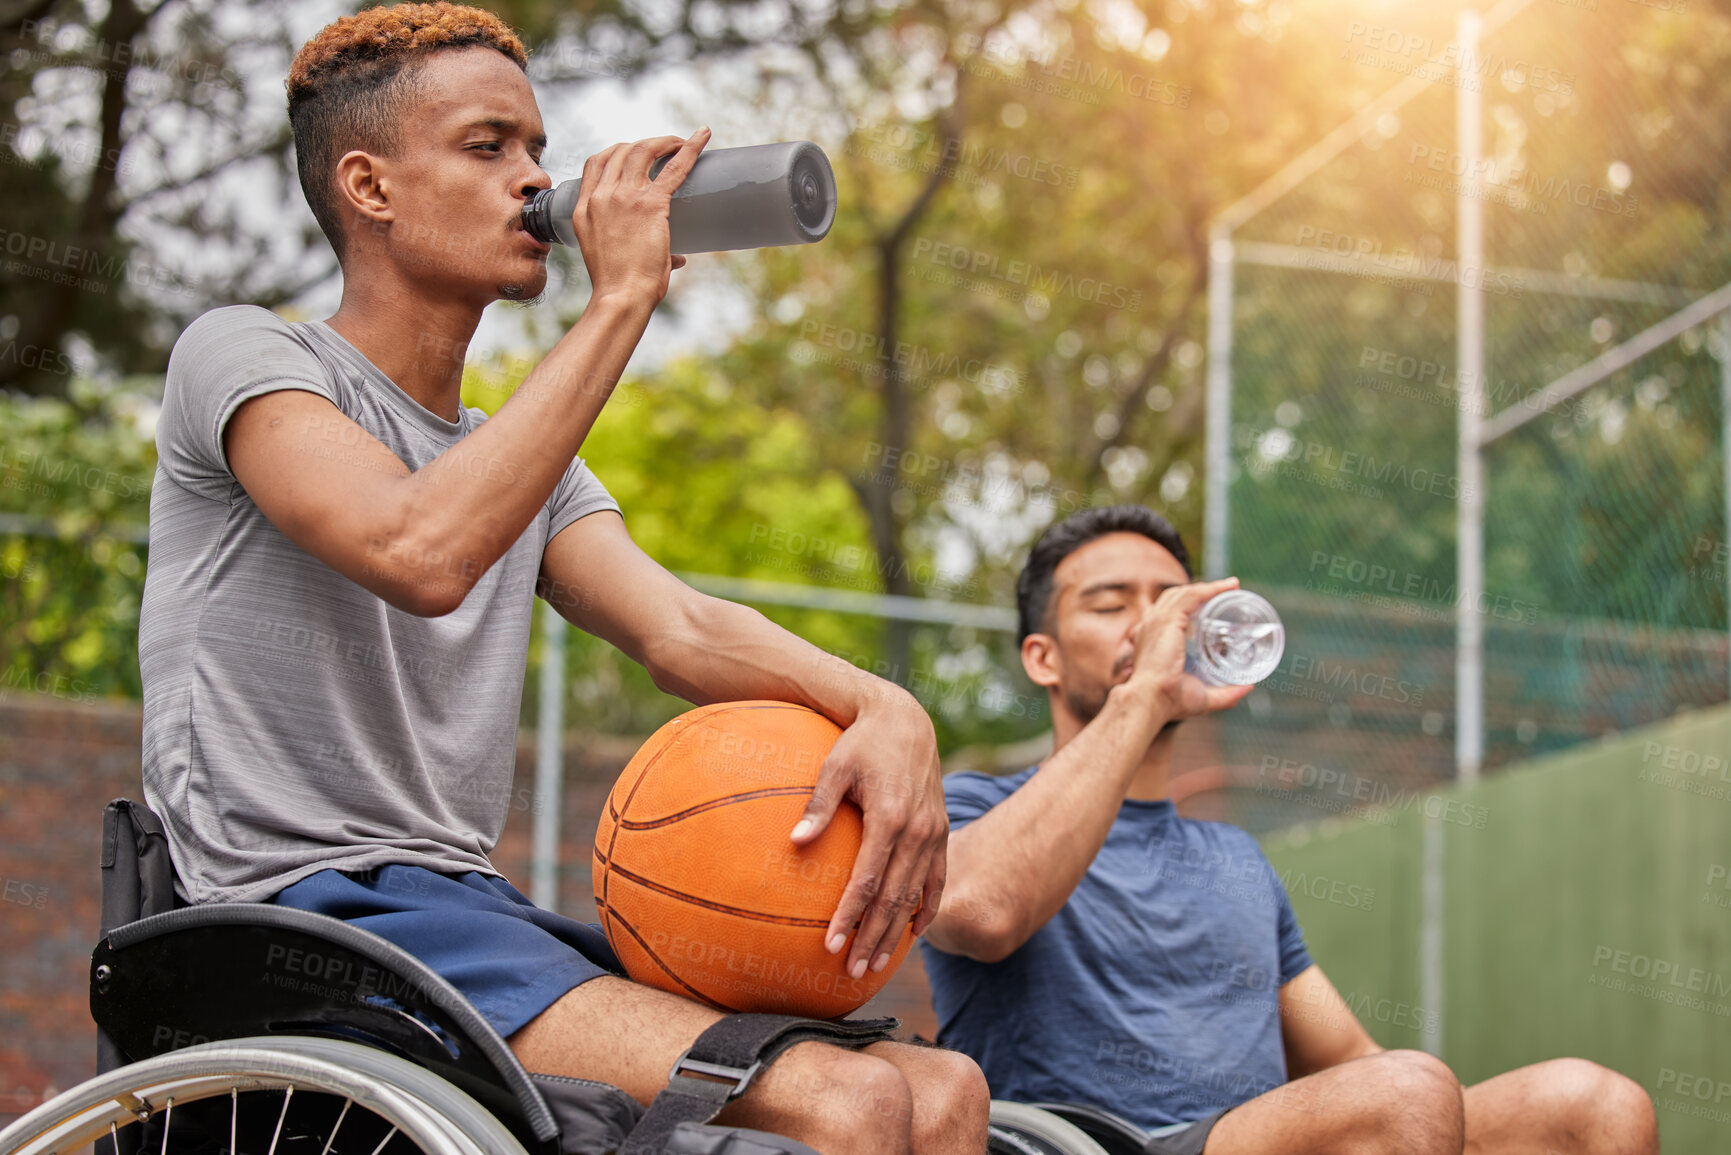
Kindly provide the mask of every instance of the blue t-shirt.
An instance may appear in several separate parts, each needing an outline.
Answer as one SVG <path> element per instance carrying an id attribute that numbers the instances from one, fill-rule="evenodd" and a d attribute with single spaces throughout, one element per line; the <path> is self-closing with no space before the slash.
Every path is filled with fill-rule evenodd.
<path id="1" fill-rule="evenodd" d="M 1101 850 L 1064 907 L 1020 948 L 998 964 L 985 964 L 922 944 L 939 1024 L 939 1042 L 977 1060 L 996 1099 L 1090 1103 L 1113 1111 L 1147 1129 L 1192 1121 L 1255 1097 L 1287 1081 L 1277 1004 L 1279 987 L 1312 965 L 1284 887 L 1252 836 L 1233 826 L 1178 817 L 1171 802 L 1126 800 Z M 952 830 L 959 829 L 1009 796 L 1035 773 L 1036 768 L 1005 777 L 956 772 L 943 780 Z"/>

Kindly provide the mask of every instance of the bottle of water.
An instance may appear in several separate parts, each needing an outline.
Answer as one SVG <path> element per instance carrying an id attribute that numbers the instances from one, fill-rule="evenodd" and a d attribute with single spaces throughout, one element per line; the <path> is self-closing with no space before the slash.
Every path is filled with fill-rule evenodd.
<path id="1" fill-rule="evenodd" d="M 1192 616 L 1187 639 L 1186 670 L 1208 685 L 1248 685 L 1262 681 L 1278 668 L 1284 649 L 1284 627 L 1274 607 L 1261 596 L 1245 590 L 1230 590 L 1214 596 Z"/>
<path id="2" fill-rule="evenodd" d="M 703 151 L 673 196 L 669 211 L 670 253 L 683 254 L 811 243 L 827 235 L 836 214 L 836 188 L 833 173 L 823 149 L 807 140 Z M 522 211 L 525 230 L 541 242 L 578 245 L 572 219 L 580 189 L 579 178 L 533 194 Z M 670 157 L 662 157 L 649 169 L 653 180 Z"/>

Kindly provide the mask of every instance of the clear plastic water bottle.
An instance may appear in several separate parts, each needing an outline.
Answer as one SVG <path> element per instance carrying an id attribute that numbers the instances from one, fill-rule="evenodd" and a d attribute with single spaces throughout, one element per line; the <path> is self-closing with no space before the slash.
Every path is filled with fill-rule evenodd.
<path id="1" fill-rule="evenodd" d="M 1284 649 L 1284 627 L 1274 607 L 1260 595 L 1244 590 L 1228 590 L 1210 599 L 1192 617 L 1187 639 L 1186 670 L 1208 685 L 1248 685 L 1262 681 L 1278 668 Z"/>

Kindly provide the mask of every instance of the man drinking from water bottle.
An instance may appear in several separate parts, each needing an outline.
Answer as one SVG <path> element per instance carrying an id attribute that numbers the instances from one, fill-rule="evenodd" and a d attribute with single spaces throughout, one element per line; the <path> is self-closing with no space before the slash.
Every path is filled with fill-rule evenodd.
<path id="1" fill-rule="evenodd" d="M 1384 1050 L 1373 1041 L 1309 955 L 1283 886 L 1252 837 L 1233 826 L 1181 818 L 1169 797 L 1173 729 L 1181 720 L 1238 704 L 1249 686 L 1209 687 L 1185 671 L 1185 636 L 1191 614 L 1237 581 L 1193 582 L 1185 546 L 1169 522 L 1140 506 L 1087 509 L 1048 529 L 1032 549 L 1017 586 L 1022 666 L 1050 700 L 1055 749 L 1041 765 L 1003 777 L 961 772 L 944 780 L 951 825 L 949 888 L 923 947 L 944 1043 L 977 1059 L 999 1100 L 1085 1103 L 1115 1112 L 1151 1135 L 1147 1155 L 1292 1155 L 1333 1152 L 1651 1155 L 1658 1150 L 1654 1110 L 1644 1090 L 1622 1075 L 1577 1058 L 1538 1063 L 1463 1089 L 1445 1064 L 1422 1052 Z"/>
<path id="2" fill-rule="evenodd" d="M 684 258 L 670 255 L 668 203 L 708 139 L 708 132 L 615 145 L 588 159 L 572 221 L 593 290 L 582 314 L 493 418 L 460 403 L 464 351 L 491 301 L 533 299 L 545 288 L 547 247 L 523 231 L 524 202 L 552 182 L 538 163 L 547 140 L 518 37 L 491 12 L 442 2 L 369 9 L 328 26 L 297 52 L 287 83 L 301 188 L 342 266 L 342 304 L 329 320 L 293 324 L 261 308 L 234 305 L 202 315 L 178 339 L 167 371 L 140 630 L 146 799 L 163 818 L 185 901 L 271 901 L 349 919 L 415 954 L 464 994 L 532 1071 L 612 1083 L 645 1104 L 667 1083 L 670 1066 L 721 1015 L 713 1008 L 628 982 L 599 930 L 530 906 L 488 859 L 506 822 L 533 596 L 644 664 L 661 687 L 697 703 L 767 698 L 811 706 L 844 728 L 789 847 L 817 838 L 844 797 L 864 811 L 864 846 L 825 939 L 840 970 L 882 969 L 911 918 L 920 932 L 942 894 L 945 825 L 933 728 L 910 694 L 816 650 L 744 607 L 696 594 L 644 554 L 578 452 Z M 831 1155 L 980 1150 L 985 1144 L 985 1090 L 975 1065 L 959 1055 L 883 1041 L 857 1051 L 800 1041 L 724 1109 L 717 1120 L 793 1136 Z"/>

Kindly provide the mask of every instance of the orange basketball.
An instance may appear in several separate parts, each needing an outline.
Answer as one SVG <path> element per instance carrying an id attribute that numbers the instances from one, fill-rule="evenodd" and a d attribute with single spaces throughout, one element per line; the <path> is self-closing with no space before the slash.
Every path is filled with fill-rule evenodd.
<path id="1" fill-rule="evenodd" d="M 612 790 L 597 829 L 593 871 L 596 905 L 609 941 L 632 979 L 724 1009 L 834 1018 L 858 1008 L 882 987 L 906 955 L 913 938 L 905 929 L 886 969 L 854 979 L 844 970 L 849 953 L 829 954 L 822 939 L 849 879 L 862 838 L 862 816 L 857 806 L 845 799 L 820 838 L 799 848 L 788 837 L 805 810 L 823 762 L 841 731 L 833 722 L 808 708 L 780 702 L 737 702 L 700 707 L 667 723 L 634 755 Z"/>

